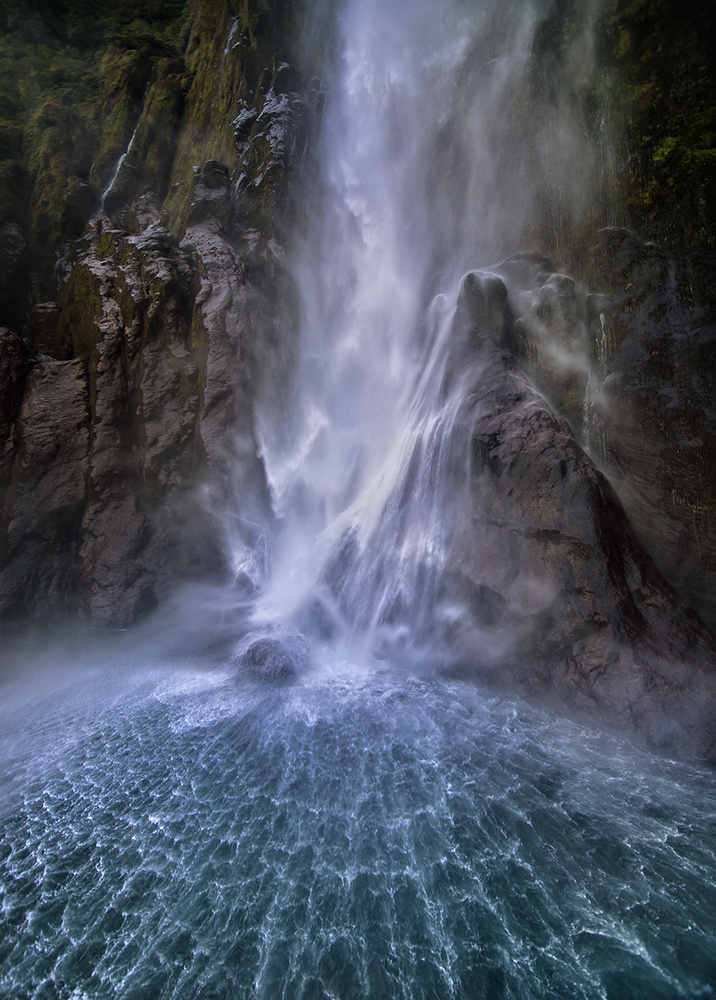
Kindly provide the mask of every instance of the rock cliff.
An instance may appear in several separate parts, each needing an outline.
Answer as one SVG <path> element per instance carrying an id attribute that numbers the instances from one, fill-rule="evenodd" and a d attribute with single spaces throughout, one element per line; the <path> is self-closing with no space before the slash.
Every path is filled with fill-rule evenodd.
<path id="1" fill-rule="evenodd" d="M 180 582 L 193 579 L 229 582 L 248 597 L 261 588 L 266 567 L 263 554 L 273 517 L 255 433 L 255 402 L 279 391 L 293 352 L 292 285 L 283 256 L 292 216 L 300 223 L 301 201 L 291 196 L 323 92 L 294 52 L 294 8 L 289 2 L 213 0 L 165 4 L 153 18 L 130 1 L 91 23 L 71 5 L 6 3 L 0 9 L 5 73 L 32 64 L 25 93 L 0 105 L 0 618 L 6 621 L 81 619 L 95 626 L 126 627 L 158 605 Z M 458 420 L 471 469 L 446 573 L 434 586 L 432 630 L 452 652 L 450 670 L 481 661 L 480 673 L 552 702 L 640 727 L 654 744 L 707 752 L 712 737 L 714 641 L 692 608 L 713 627 L 716 616 L 713 367 L 716 266 L 708 250 L 675 250 L 641 242 L 624 228 L 596 234 L 542 234 L 568 265 L 572 278 L 536 254 L 517 255 L 494 269 L 496 285 L 466 278 L 455 328 L 456 363 L 468 371 L 478 354 L 480 374 Z M 684 244 L 714 245 L 708 139 L 665 136 L 660 132 L 619 180 L 625 217 Z M 662 58 L 650 48 L 637 68 L 629 64 L 614 95 L 622 117 L 635 108 L 622 142 L 634 144 L 644 99 Z M 614 73 L 651 25 L 617 2 L 608 6 L 601 28 Z M 667 166 L 678 161 L 678 170 L 704 194 L 690 220 L 678 229 L 684 199 L 670 196 L 659 219 L 655 186 L 670 189 Z M 555 7 L 535 43 L 555 59 L 570 18 Z M 709 96 L 672 78 L 669 90 L 653 102 L 675 107 L 690 94 L 707 120 Z M 701 49 L 684 71 L 689 79 L 713 68 Z M 482 634 L 501 655 L 480 658 Z M 468 617 L 440 618 L 457 601 Z"/>
<path id="2" fill-rule="evenodd" d="M 613 487 L 581 447 L 568 423 L 556 414 L 520 368 L 520 345 L 514 327 L 528 317 L 513 318 L 524 300 L 524 256 L 500 266 L 507 285 L 471 275 L 465 278 L 454 331 L 462 363 L 475 365 L 475 383 L 458 422 L 464 441 L 470 439 L 472 448 L 466 508 L 459 520 L 452 549 L 452 565 L 460 580 L 471 581 L 467 594 L 479 594 L 477 623 L 481 606 L 489 611 L 482 630 L 487 657 L 480 665 L 480 637 L 466 643 L 461 635 L 459 647 L 466 669 L 505 680 L 505 672 L 518 689 L 568 709 L 638 729 L 652 745 L 713 755 L 716 744 L 716 641 L 697 616 L 684 605 L 641 544 Z M 667 457 L 659 461 L 648 448 L 638 471 L 651 480 L 653 516 L 666 520 L 671 514 L 655 499 L 673 471 Z M 565 285 L 545 261 L 537 261 L 541 269 L 530 301 L 544 307 L 543 290 Z M 635 436 L 633 420 L 617 412 L 607 436 L 617 446 Z M 673 570 L 678 554 L 652 535 L 653 548 Z M 644 412 L 658 414 L 659 399 L 643 404 Z M 499 635 L 497 660 L 491 650 L 490 633 Z M 698 456 L 690 455 L 683 462 L 698 465 Z"/>
<path id="3" fill-rule="evenodd" d="M 252 399 L 261 380 L 254 354 L 270 350 L 278 303 L 287 284 L 281 248 L 289 165 L 303 130 L 302 99 L 291 89 L 298 79 L 287 62 L 290 33 L 289 14 L 268 3 L 234 9 L 225 1 L 207 0 L 183 13 L 184 4 L 167 5 L 155 21 L 121 20 L 98 37 L 72 39 L 91 56 L 79 82 L 95 98 L 90 108 L 78 108 L 54 80 L 24 143 L 38 164 L 3 164 L 29 193 L 6 224 L 3 318 L 23 334 L 2 329 L 0 368 L 3 377 L 0 614 L 6 619 L 46 619 L 78 615 L 95 626 L 126 626 L 148 611 L 179 579 L 236 577 L 249 590 L 258 585 L 256 561 L 245 557 L 271 513 L 253 431 Z M 9 9 L 6 42 L 32 49 L 31 33 L 62 59 L 63 34 L 93 29 L 83 20 L 58 20 L 42 4 L 25 15 Z M 34 149 L 32 128 L 45 128 Z"/>

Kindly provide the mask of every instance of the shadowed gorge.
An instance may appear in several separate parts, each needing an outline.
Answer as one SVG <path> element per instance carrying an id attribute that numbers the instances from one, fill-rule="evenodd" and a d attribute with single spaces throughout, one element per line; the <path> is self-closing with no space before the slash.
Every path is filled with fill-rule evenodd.
<path id="1" fill-rule="evenodd" d="M 1 723 L 0 996 L 55 997 L 711 997 L 716 986 L 712 831 L 716 745 L 716 484 L 713 55 L 707 40 L 710 12 L 622 0 L 196 0 L 186 3 L 1 2 L 0 25 L 0 497 Z"/>

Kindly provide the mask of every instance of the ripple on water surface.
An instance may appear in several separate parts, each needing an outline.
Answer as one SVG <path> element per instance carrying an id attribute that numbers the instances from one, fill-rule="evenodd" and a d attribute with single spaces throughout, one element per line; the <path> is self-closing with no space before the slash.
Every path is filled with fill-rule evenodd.
<path id="1" fill-rule="evenodd" d="M 165 667 L 98 673 L 19 713 L 9 699 L 3 712 L 0 871 L 0 995 L 4 998 L 443 998 L 691 998 L 716 996 L 716 795 L 711 772 L 659 760 L 603 735 L 463 686 L 343 667 L 314 672 L 290 688 L 240 686 L 226 673 Z"/>

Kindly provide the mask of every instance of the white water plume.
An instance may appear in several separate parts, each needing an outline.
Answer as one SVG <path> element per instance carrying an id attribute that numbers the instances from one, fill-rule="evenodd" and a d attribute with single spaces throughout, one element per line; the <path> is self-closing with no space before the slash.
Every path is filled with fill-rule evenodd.
<path id="1" fill-rule="evenodd" d="M 351 618 L 367 629 L 387 602 L 386 576 L 441 567 L 452 491 L 460 489 L 460 472 L 444 479 L 451 429 L 467 387 L 443 400 L 445 342 L 462 275 L 525 246 L 539 228 L 541 243 L 555 242 L 589 213 L 602 179 L 603 157 L 596 138 L 588 142 L 578 92 L 594 74 L 590 11 L 573 12 L 569 45 L 550 36 L 551 5 L 543 0 L 504 5 L 494 0 L 401 3 L 397 0 L 344 0 L 333 29 L 324 27 L 330 13 L 317 4 L 313 21 L 337 41 L 338 55 L 326 58 L 322 71 L 327 95 L 319 146 L 320 178 L 306 193 L 310 222 L 293 249 L 293 269 L 302 304 L 299 359 L 282 408 L 272 398 L 259 414 L 259 437 L 275 510 L 281 522 L 273 577 L 259 613 L 291 615 L 324 580 L 348 543 L 365 555 L 359 567 L 352 555 Z M 392 589 L 419 586 L 395 579 Z"/>

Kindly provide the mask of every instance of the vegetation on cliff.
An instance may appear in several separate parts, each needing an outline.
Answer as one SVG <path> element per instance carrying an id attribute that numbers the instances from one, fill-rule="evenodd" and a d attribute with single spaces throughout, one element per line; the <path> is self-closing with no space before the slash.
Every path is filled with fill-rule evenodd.
<path id="1" fill-rule="evenodd" d="M 268 180 L 253 192 L 254 223 L 265 222 L 276 177 L 260 169 L 262 128 L 254 128 L 269 93 L 286 93 L 296 81 L 284 60 L 290 30 L 291 4 L 224 0 L 145 2 L 122 0 L 109 8 L 95 0 L 67 0 L 63 2 L 0 0 L 0 302 L 3 322 L 37 340 L 37 318 L 29 311 L 32 305 L 56 297 L 56 261 L 64 255 L 66 244 L 82 235 L 92 214 L 102 206 L 113 215 L 120 211 L 122 227 L 133 233 L 142 229 L 131 201 L 144 196 L 177 235 L 190 223 L 195 169 L 210 159 L 237 168 L 237 144 L 252 161 L 245 172 Z"/>
<path id="2" fill-rule="evenodd" d="M 677 5 L 667 0 L 610 0 L 605 28 L 605 48 L 617 71 L 616 107 L 624 128 L 621 144 L 622 172 L 620 180 L 631 224 L 645 237 L 674 245 L 716 247 L 716 50 L 712 42 L 716 32 L 716 7 L 687 0 Z"/>
<path id="3" fill-rule="evenodd" d="M 603 149 L 604 167 L 599 190 L 594 192 L 593 218 L 629 226 L 643 238 L 681 247 L 716 247 L 716 54 L 712 42 L 716 29 L 716 8 L 689 0 L 677 6 L 668 0 L 607 0 L 601 5 L 584 4 L 578 0 L 555 0 L 536 30 L 534 47 L 533 86 L 557 106 L 563 96 L 555 92 L 560 66 L 569 65 L 574 75 L 574 91 L 588 129 Z M 589 23 L 594 50 L 580 53 L 581 61 L 574 60 L 572 43 Z M 564 233 L 558 243 L 580 242 L 584 233 Z"/>
<path id="4" fill-rule="evenodd" d="M 191 222 L 192 168 L 205 162 L 235 163 L 237 144 L 248 146 L 267 93 L 295 90 L 294 71 L 281 62 L 292 33 L 292 4 L 261 0 L 204 0 L 200 4 L 179 0 L 121 0 L 109 6 L 97 0 L 0 0 L 0 297 L 3 322 L 18 330 L 25 328 L 30 303 L 55 298 L 55 263 L 65 242 L 80 237 L 105 192 L 110 210 L 144 194 L 164 208 L 169 226 L 178 234 Z M 716 246 L 716 74 L 711 46 L 715 12 L 690 0 L 676 8 L 666 0 L 607 0 L 596 22 L 594 59 L 600 71 L 577 85 L 593 130 L 615 148 L 616 176 L 606 175 L 594 206 L 594 221 L 604 224 L 610 214 L 645 237 L 684 246 Z M 551 61 L 564 58 L 577 24 L 592 14 L 572 0 L 556 0 L 534 39 L 539 63 L 535 84 L 548 89 Z M 268 201 L 256 190 L 244 208 L 252 225 L 262 221 Z M 247 154 L 254 161 L 268 155 L 259 140 Z M 141 229 L 128 213 L 122 221 L 129 230 Z M 253 176 L 264 175 L 253 162 Z"/>
<path id="5" fill-rule="evenodd" d="M 276 291 L 281 280 L 268 247 L 301 104 L 289 88 L 295 80 L 284 62 L 290 6 L 261 1 L 204 0 L 200 3 L 118 3 L 110 12 L 88 1 L 0 5 L 0 52 L 7 94 L 0 104 L 0 324 L 0 373 L 13 381 L 0 421 L 0 564 L 0 618 L 79 613 L 99 624 L 125 624 L 152 606 L 168 581 L 195 571 L 205 575 L 226 570 L 220 520 L 210 512 L 227 500 L 233 474 L 241 479 L 242 494 L 232 508 L 263 504 L 265 486 L 256 456 L 248 383 L 249 340 L 268 341 L 271 331 L 252 332 L 251 302 L 263 280 Z M 71 501 L 51 486 L 66 464 L 64 430 L 56 455 L 44 447 L 66 407 L 82 432 L 74 460 Z M 172 544 L 173 533 L 189 519 L 195 544 Z M 209 478 L 217 493 L 208 499 Z"/>
<path id="6" fill-rule="evenodd" d="M 150 79 L 155 92 L 149 111 L 154 119 L 152 133 L 161 154 L 163 135 L 170 135 L 178 112 L 182 88 L 181 54 L 188 25 L 184 0 L 156 3 L 121 0 L 110 7 L 95 0 L 59 2 L 3 0 L 0 9 L 0 250 L 5 321 L 19 327 L 25 318 L 30 280 L 35 284 L 31 297 L 37 300 L 54 297 L 54 263 L 64 241 L 80 236 L 136 126 Z M 167 159 L 153 151 L 141 173 L 153 187 L 161 187 Z"/>

